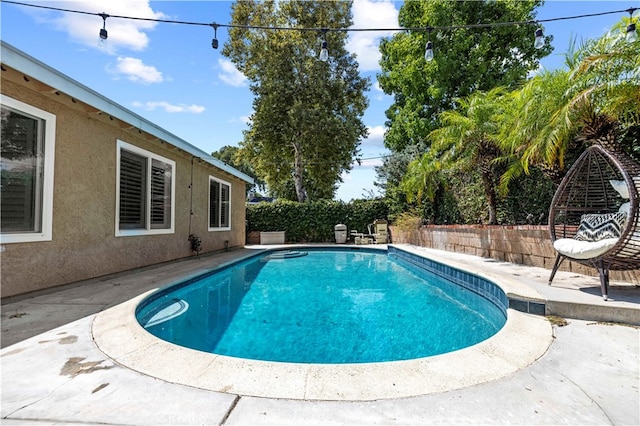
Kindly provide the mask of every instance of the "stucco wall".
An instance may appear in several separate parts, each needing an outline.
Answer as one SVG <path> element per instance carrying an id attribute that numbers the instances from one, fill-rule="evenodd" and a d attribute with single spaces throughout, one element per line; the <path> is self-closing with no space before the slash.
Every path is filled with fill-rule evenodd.
<path id="1" fill-rule="evenodd" d="M 10 69 L 2 71 L 1 90 L 3 94 L 56 115 L 55 164 L 52 241 L 3 244 L 1 255 L 1 293 L 3 297 L 51 287 L 121 271 L 191 256 L 189 233 L 194 233 L 202 239 L 203 253 L 224 249 L 226 240 L 229 247 L 243 246 L 245 241 L 245 182 L 197 159 L 193 163 L 193 181 L 191 194 L 191 155 L 129 125 L 105 115 L 65 95 L 32 80 L 26 81 L 21 74 Z M 115 236 L 116 211 L 117 139 L 121 140 L 175 161 L 176 196 L 175 201 L 175 230 L 173 234 L 119 237 Z M 208 206 L 209 174 L 231 183 L 231 231 L 208 232 Z"/>
<path id="2" fill-rule="evenodd" d="M 390 227 L 392 242 L 397 243 L 404 243 L 441 250 L 462 253 L 514 263 L 539 267 L 548 269 L 550 274 L 556 258 L 556 252 L 552 246 L 548 226 L 529 226 L 447 225 L 428 225 L 412 231 L 401 230 L 394 226 Z M 594 268 L 577 263 L 565 260 L 559 269 L 586 275 L 599 276 Z M 611 271 L 609 278 L 613 281 L 619 280 L 640 285 L 640 272 L 636 271 Z"/>

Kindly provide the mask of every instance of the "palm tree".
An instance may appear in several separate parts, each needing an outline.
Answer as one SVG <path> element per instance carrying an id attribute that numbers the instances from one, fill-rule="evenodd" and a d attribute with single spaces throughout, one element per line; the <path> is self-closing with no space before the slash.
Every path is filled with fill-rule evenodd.
<path id="1" fill-rule="evenodd" d="M 586 54 L 575 68 L 576 92 L 576 100 L 590 98 L 599 113 L 608 115 L 625 127 L 640 124 L 640 40 L 629 42 L 624 35 L 630 18 L 625 18 L 600 39 L 589 45 Z"/>
<path id="2" fill-rule="evenodd" d="M 424 191 L 428 197 L 432 198 L 441 172 L 448 170 L 462 172 L 479 169 L 489 212 L 488 224 L 497 224 L 497 197 L 495 183 L 495 160 L 500 152 L 495 140 L 499 126 L 496 119 L 502 108 L 501 98 L 504 94 L 503 88 L 495 88 L 488 92 L 477 91 L 466 98 L 458 100 L 457 109 L 445 111 L 439 115 L 441 127 L 431 132 L 428 137 L 432 142 L 430 149 L 422 158 L 411 163 L 406 177 L 403 181 L 403 187 L 407 192 L 420 194 Z"/>
<path id="3" fill-rule="evenodd" d="M 576 133 L 574 111 L 568 108 L 570 102 L 571 72 L 564 70 L 543 71 L 531 79 L 518 90 L 509 94 L 506 98 L 508 104 L 500 118 L 500 136 L 498 142 L 505 154 L 499 161 L 509 163 L 508 169 L 501 177 L 500 191 L 506 193 L 510 182 L 524 173 L 528 174 L 531 166 L 538 166 L 547 178 L 558 185 L 564 175 L 566 153 L 577 150 L 581 151 L 574 139 Z"/>
<path id="4" fill-rule="evenodd" d="M 428 151 L 418 158 L 411 161 L 407 167 L 407 171 L 400 184 L 400 188 L 405 194 L 408 202 L 412 202 L 416 201 L 420 203 L 424 196 L 431 201 L 434 201 L 436 192 L 441 183 L 441 176 L 442 164 L 435 158 L 433 158 L 433 150 L 428 149 Z"/>
<path id="5" fill-rule="evenodd" d="M 538 165 L 554 183 L 558 184 L 566 172 L 565 159 L 572 160 L 590 144 L 599 144 L 609 150 L 620 150 L 620 140 L 626 129 L 640 124 L 640 41 L 629 42 L 623 37 L 627 18 L 598 40 L 587 41 L 576 50 L 570 49 L 565 60 L 568 70 L 544 71 L 530 80 L 519 90 L 510 95 L 510 107 L 502 122 L 500 145 L 511 161 L 508 171 L 501 177 L 501 190 L 505 191 L 510 181 L 522 173 L 528 173 L 529 166 Z"/>

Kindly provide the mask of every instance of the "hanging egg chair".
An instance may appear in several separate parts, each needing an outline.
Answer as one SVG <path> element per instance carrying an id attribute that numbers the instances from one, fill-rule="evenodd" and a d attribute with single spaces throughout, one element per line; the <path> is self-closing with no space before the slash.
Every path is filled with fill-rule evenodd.
<path id="1" fill-rule="evenodd" d="M 608 300 L 609 270 L 629 270 L 640 269 L 640 164 L 624 152 L 610 151 L 599 145 L 593 145 L 586 149 L 570 169 L 557 189 L 551 204 L 549 216 L 550 235 L 557 255 L 549 281 L 550 285 L 562 261 L 566 259 L 579 263 L 595 267 L 599 274 L 603 299 Z"/>

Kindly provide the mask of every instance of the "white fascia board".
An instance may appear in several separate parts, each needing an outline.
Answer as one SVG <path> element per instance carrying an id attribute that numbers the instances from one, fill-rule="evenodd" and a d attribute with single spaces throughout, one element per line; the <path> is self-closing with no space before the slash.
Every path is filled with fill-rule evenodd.
<path id="1" fill-rule="evenodd" d="M 111 116 L 129 124 L 166 142 L 250 184 L 254 183 L 253 178 L 241 172 L 153 123 L 71 78 L 34 58 L 5 42 L 0 40 L 1 46 L 0 58 L 1 62 L 45 84 L 54 88 Z"/>

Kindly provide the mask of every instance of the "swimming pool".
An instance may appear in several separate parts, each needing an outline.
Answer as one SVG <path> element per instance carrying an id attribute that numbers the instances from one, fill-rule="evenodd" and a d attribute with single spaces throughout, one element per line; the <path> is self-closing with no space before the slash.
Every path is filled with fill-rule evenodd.
<path id="1" fill-rule="evenodd" d="M 542 297 L 519 277 L 503 273 L 498 274 L 469 263 L 452 253 L 393 244 L 388 246 L 389 253 L 421 266 L 421 270 L 446 276 L 460 286 L 468 286 L 501 306 L 509 306 L 506 323 L 495 335 L 475 345 L 444 354 L 409 360 L 369 363 L 339 364 L 292 363 L 263 361 L 219 355 L 179 346 L 155 337 L 142 327 L 135 316 L 142 301 L 162 290 L 152 290 L 103 311 L 95 316 L 91 329 L 95 344 L 104 354 L 120 366 L 157 379 L 190 387 L 234 395 L 299 400 L 346 401 L 365 401 L 416 396 L 449 391 L 507 377 L 527 367 L 543 356 L 553 341 L 550 323 L 543 316 L 527 314 L 524 310 L 511 308 L 512 298 L 533 301 Z M 176 265 L 174 272 L 153 278 L 162 288 L 226 268 L 274 249 L 257 246 L 218 255 L 189 259 Z M 308 250 L 308 245 L 287 245 L 292 250 Z M 371 246 L 386 252 L 386 247 Z"/>
<path id="2" fill-rule="evenodd" d="M 190 279 L 154 294 L 141 303 L 136 313 L 139 322 L 147 331 L 164 340 L 185 347 L 221 355 L 266 361 L 329 364 L 382 362 L 422 358 L 446 353 L 476 344 L 490 337 L 500 330 L 506 321 L 506 307 L 499 299 L 491 300 L 474 289 L 456 284 L 442 276 L 424 269 L 394 253 L 358 248 L 309 249 L 273 251 L 239 263 L 213 273 Z"/>

